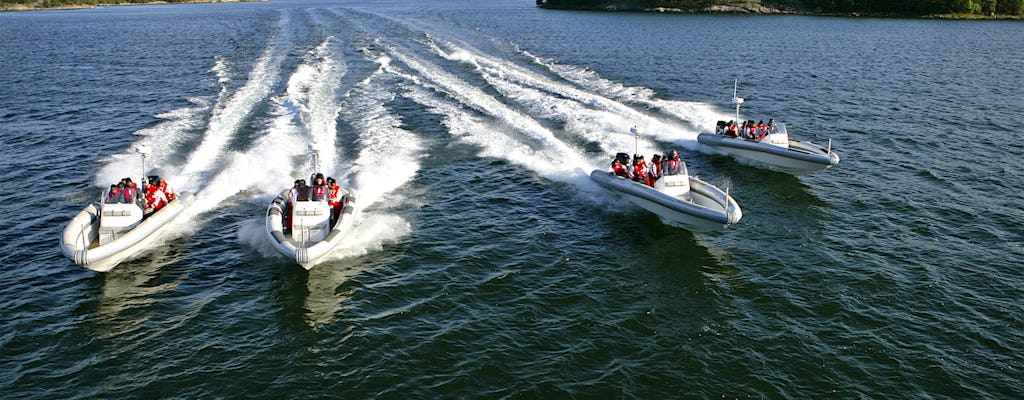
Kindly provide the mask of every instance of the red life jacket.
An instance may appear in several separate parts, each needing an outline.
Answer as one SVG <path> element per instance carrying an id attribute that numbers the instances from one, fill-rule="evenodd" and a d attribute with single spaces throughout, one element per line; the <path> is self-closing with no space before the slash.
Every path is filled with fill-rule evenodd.
<path id="1" fill-rule="evenodd" d="M 628 169 L 620 162 L 617 161 L 612 164 L 613 171 L 615 175 L 625 178 L 631 178 Z"/>
<path id="2" fill-rule="evenodd" d="M 680 160 L 677 155 L 675 158 L 669 158 L 668 161 L 668 173 L 671 174 L 677 174 L 681 171 L 679 171 L 680 167 Z"/>
<path id="3" fill-rule="evenodd" d="M 647 167 L 645 162 L 642 161 L 634 165 L 634 180 L 638 180 L 642 179 L 646 176 L 647 172 Z"/>
<path id="4" fill-rule="evenodd" d="M 133 183 L 133 187 L 129 188 L 122 189 L 122 197 L 121 202 L 123 203 L 130 204 L 134 203 L 135 199 L 137 193 Z"/>
<path id="5" fill-rule="evenodd" d="M 159 186 L 159 191 L 163 192 L 166 197 L 168 202 L 173 201 L 175 197 L 175 193 L 169 186 L 165 180 L 161 179 Z"/>
<path id="6" fill-rule="evenodd" d="M 334 185 L 329 188 L 329 195 L 328 200 L 329 204 L 333 207 L 337 207 L 341 203 L 340 190 L 340 185 Z"/>
<path id="7" fill-rule="evenodd" d="M 166 195 L 160 190 L 158 186 L 152 185 L 146 187 L 145 197 L 148 207 L 158 210 L 165 206 L 168 201 Z"/>
<path id="8" fill-rule="evenodd" d="M 323 201 L 327 200 L 326 191 L 326 185 L 314 185 L 309 187 L 309 200 L 316 201 Z"/>

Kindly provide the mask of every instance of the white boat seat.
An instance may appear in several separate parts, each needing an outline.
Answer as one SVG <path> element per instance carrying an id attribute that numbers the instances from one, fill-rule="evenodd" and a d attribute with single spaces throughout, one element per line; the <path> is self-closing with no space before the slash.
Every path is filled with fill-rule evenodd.
<path id="1" fill-rule="evenodd" d="M 300 209 L 295 211 L 296 216 L 320 216 L 325 215 L 325 214 L 322 209 Z"/>

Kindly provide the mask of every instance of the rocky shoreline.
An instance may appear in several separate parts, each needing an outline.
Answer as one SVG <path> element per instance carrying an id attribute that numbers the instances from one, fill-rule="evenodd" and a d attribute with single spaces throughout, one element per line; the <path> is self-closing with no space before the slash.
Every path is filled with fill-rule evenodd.
<path id="1" fill-rule="evenodd" d="M 116 2 L 96 4 L 70 4 L 53 7 L 42 7 L 43 1 L 36 1 L 29 4 L 11 3 L 4 3 L 0 8 L 0 12 L 60 10 L 82 9 L 112 6 L 129 6 L 142 5 L 165 4 L 215 3 L 228 3 L 245 2 L 266 1 L 268 0 L 196 0 L 168 1 L 156 0 L 158 1 L 136 2 Z"/>
<path id="2" fill-rule="evenodd" d="M 734 14 L 757 15 L 798 15 L 821 16 L 859 17 L 876 18 L 915 18 L 938 19 L 973 20 L 1023 20 L 1023 16 L 992 14 L 988 15 L 978 14 L 941 14 L 919 15 L 870 12 L 849 12 L 843 13 L 823 12 L 819 9 L 812 10 L 799 6 L 803 3 L 792 1 L 788 1 L 783 4 L 773 2 L 763 3 L 757 0 L 746 0 L 724 1 L 719 4 L 715 4 L 693 8 L 682 8 L 667 6 L 650 6 L 653 4 L 673 2 L 660 2 L 653 0 L 607 0 L 603 1 L 585 0 L 535 0 L 538 7 L 552 9 L 596 11 L 647 12 L 693 14 Z"/>
<path id="3" fill-rule="evenodd" d="M 697 8 L 680 8 L 660 6 L 654 7 L 648 6 L 652 2 L 623 0 L 601 1 L 592 1 L 584 2 L 580 1 L 550 0 L 536 0 L 537 6 L 542 8 L 599 11 L 665 12 L 682 13 L 745 14 L 807 14 L 795 8 L 776 5 L 765 5 L 755 1 L 739 1 L 710 5 Z"/>

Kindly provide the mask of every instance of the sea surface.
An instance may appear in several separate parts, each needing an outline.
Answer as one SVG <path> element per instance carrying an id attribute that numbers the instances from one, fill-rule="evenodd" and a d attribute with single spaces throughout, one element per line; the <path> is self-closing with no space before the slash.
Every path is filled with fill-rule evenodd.
<path id="1" fill-rule="evenodd" d="M 577 12 L 537 9 L 532 1 L 277 1 L 258 3 L 159 5 L 0 14 L 0 359 L 0 396 L 6 399 L 303 398 L 387 399 L 507 398 L 1024 399 L 1024 55 L 1021 22 Z M 156 244 L 106 274 L 85 270 L 60 254 L 57 240 L 66 223 L 113 181 L 143 174 L 135 146 L 154 149 L 145 162 L 198 201 Z M 730 192 L 744 210 L 741 222 L 718 232 L 697 234 L 663 225 L 657 217 L 605 192 L 587 179 L 620 151 L 650 155 L 678 148 L 692 173 Z M 355 191 L 362 209 L 349 239 L 311 272 L 274 253 L 263 230 L 263 214 L 274 195 L 311 172 L 306 154 L 311 143 L 321 151 L 321 169 Z M 729 102 L 737 80 L 743 117 L 784 121 L 793 137 L 831 146 L 843 156 L 838 167 L 794 177 L 744 165 L 698 144 L 695 136 L 735 112 Z"/>

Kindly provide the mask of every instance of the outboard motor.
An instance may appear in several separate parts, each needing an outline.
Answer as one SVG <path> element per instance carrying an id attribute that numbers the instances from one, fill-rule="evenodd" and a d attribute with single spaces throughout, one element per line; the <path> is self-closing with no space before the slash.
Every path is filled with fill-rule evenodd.
<path id="1" fill-rule="evenodd" d="M 721 121 L 717 121 L 716 128 L 716 134 L 723 134 L 727 125 L 728 124 L 724 121 L 719 120 Z"/>

